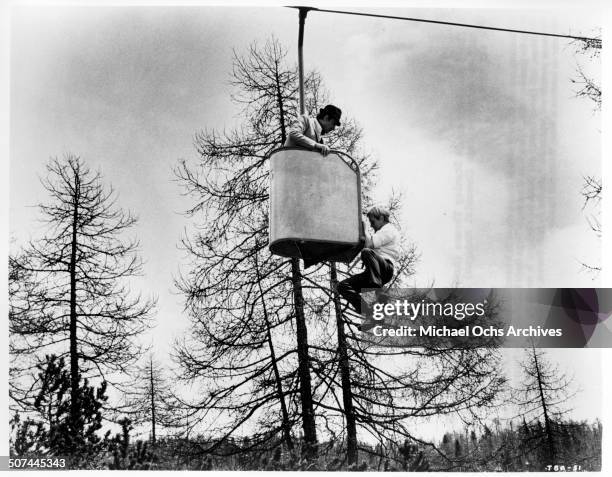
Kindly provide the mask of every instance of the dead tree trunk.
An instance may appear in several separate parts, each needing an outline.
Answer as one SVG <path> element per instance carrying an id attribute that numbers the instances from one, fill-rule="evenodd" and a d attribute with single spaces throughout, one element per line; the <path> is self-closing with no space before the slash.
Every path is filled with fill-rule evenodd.
<path id="1" fill-rule="evenodd" d="M 292 277 L 296 324 L 297 349 L 298 361 L 298 373 L 300 384 L 300 394 L 302 409 L 301 413 L 303 426 L 304 438 L 304 456 L 308 458 L 314 458 L 317 454 L 316 442 L 317 442 L 312 393 L 311 383 L 307 328 L 304 312 L 304 306 L 299 259 L 292 257 Z"/>
<path id="2" fill-rule="evenodd" d="M 77 339 L 77 296 L 76 292 L 77 284 L 76 272 L 77 260 L 77 235 L 79 212 L 79 178 L 75 175 L 74 192 L 73 215 L 72 219 L 70 269 L 70 303 L 69 348 L 71 381 L 71 389 L 70 416 L 73 435 L 79 433 L 80 410 L 79 397 L 79 373 Z"/>
<path id="3" fill-rule="evenodd" d="M 151 396 L 151 412 L 152 430 L 152 434 L 151 439 L 153 444 L 157 443 L 156 442 L 156 419 L 155 394 L 156 390 L 155 389 L 154 382 L 153 365 L 152 358 L 150 358 L 150 374 Z"/>
<path id="4" fill-rule="evenodd" d="M 356 421 L 354 412 L 349 361 L 346 342 L 346 338 L 340 300 L 337 290 L 337 272 L 335 263 L 332 262 L 330 268 L 330 274 L 337 328 L 339 363 L 341 378 L 343 397 L 343 406 L 347 435 L 347 456 L 349 465 L 356 462 L 358 457 L 356 427 Z"/>
<path id="5" fill-rule="evenodd" d="M 542 384 L 542 378 L 535 348 L 532 348 L 537 381 L 538 387 L 544 418 L 545 430 L 548 448 L 550 463 L 554 463 L 555 455 L 554 441 L 552 433 L 552 428 L 550 420 L 546 401 Z"/>

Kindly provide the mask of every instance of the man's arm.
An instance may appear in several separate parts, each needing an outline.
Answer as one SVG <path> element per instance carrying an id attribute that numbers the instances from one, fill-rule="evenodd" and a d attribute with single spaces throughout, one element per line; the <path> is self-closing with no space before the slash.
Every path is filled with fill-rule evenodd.
<path id="1" fill-rule="evenodd" d="M 392 243 L 393 242 L 397 241 L 399 237 L 395 230 L 390 226 L 385 226 L 371 236 L 370 241 L 370 248 L 376 249 Z M 368 242 L 366 238 L 366 247 Z"/>
<path id="2" fill-rule="evenodd" d="M 308 128 L 308 121 L 307 117 L 303 116 L 299 116 L 296 122 L 290 127 L 288 135 L 293 145 L 306 148 L 313 150 L 315 149 L 316 141 L 315 141 L 304 134 L 304 133 Z"/>
<path id="3" fill-rule="evenodd" d="M 318 143 L 313 139 L 303 133 L 309 128 L 308 117 L 302 115 L 298 117 L 297 121 L 292 124 L 288 134 L 291 144 L 298 147 L 303 147 L 315 151 L 320 152 L 325 155 L 329 152 L 329 147 L 322 144 Z"/>

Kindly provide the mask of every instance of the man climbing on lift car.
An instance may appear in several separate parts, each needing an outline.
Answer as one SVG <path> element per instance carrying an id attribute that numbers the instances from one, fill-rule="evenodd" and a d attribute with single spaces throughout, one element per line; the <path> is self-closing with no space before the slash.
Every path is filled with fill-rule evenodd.
<path id="1" fill-rule="evenodd" d="M 299 116 L 296 122 L 290 128 L 284 147 L 302 147 L 310 150 L 319 152 L 325 156 L 330 152 L 330 148 L 323 143 L 321 136 L 333 131 L 335 127 L 340 126 L 340 122 L 342 111 L 335 106 L 330 104 L 321 109 L 315 119 L 305 115 Z"/>
<path id="2" fill-rule="evenodd" d="M 336 127 L 341 125 L 340 121 L 342 112 L 341 109 L 333 105 L 329 104 L 320 110 L 315 119 L 305 114 L 298 117 L 289 130 L 288 136 L 283 147 L 299 147 L 318 152 L 325 156 L 329 154 L 330 150 L 329 146 L 323 144 L 322 136 L 333 131 Z M 304 258 L 304 267 L 307 268 L 318 263 L 318 260 Z"/>
<path id="3" fill-rule="evenodd" d="M 368 211 L 367 216 L 371 226 L 375 232 L 366 236 L 365 248 L 361 251 L 361 259 L 366 271 L 359 274 L 351 276 L 338 284 L 338 291 L 352 306 L 358 313 L 362 312 L 360 291 L 365 288 L 380 288 L 391 280 L 393 276 L 395 264 L 400 254 L 400 235 L 396 228 L 389 223 L 389 212 L 386 208 L 374 206 Z"/>

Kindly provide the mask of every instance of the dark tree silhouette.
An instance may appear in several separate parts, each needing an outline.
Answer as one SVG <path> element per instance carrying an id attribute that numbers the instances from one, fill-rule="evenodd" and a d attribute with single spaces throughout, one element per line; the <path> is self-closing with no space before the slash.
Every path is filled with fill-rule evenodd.
<path id="1" fill-rule="evenodd" d="M 173 395 L 170 384 L 159 363 L 154 358 L 150 353 L 142 364 L 136 367 L 129 386 L 125 388 L 124 393 L 125 401 L 120 413 L 128 415 L 132 425 L 150 425 L 150 439 L 152 444 L 156 444 L 158 428 L 173 428 L 181 424 L 181 420 L 173 405 Z"/>
<path id="2" fill-rule="evenodd" d="M 583 210 L 587 209 L 587 207 L 594 208 L 594 212 L 589 213 L 587 220 L 590 228 L 601 238 L 602 230 L 599 209 L 601 205 L 602 193 L 602 182 L 601 178 L 593 175 L 588 175 L 583 178 L 583 186 L 581 192 L 583 199 Z M 602 98 L 602 90 L 599 82 L 578 63 L 577 70 L 577 78 L 571 80 L 573 84 L 577 86 L 576 96 L 580 98 L 585 98 L 589 100 L 593 103 L 593 110 L 597 113 L 601 112 Z M 578 40 L 574 43 L 577 45 L 577 52 L 587 57 L 592 60 L 599 62 L 602 47 L 601 34 L 593 40 Z M 592 264 L 582 263 L 584 268 L 593 272 L 596 274 L 601 271 L 601 264 Z"/>
<path id="3" fill-rule="evenodd" d="M 137 255 L 137 240 L 123 240 L 122 235 L 137 221 L 132 215 L 117 208 L 114 190 L 103 188 L 100 173 L 92 173 L 78 157 L 70 155 L 62 160 L 52 159 L 47 166 L 48 176 L 41 182 L 51 197 L 48 203 L 39 205 L 47 233 L 39 240 L 30 242 L 21 254 L 13 257 L 10 272 L 13 276 L 10 299 L 10 341 L 16 369 L 21 376 L 34 369 L 42 353 L 52 352 L 60 358 L 68 358 L 70 373 L 70 417 L 75 433 L 79 432 L 80 414 L 79 381 L 87 376 L 101 376 L 109 379 L 109 373 L 123 371 L 138 358 L 142 348 L 134 339 L 147 328 L 154 301 L 132 295 L 126 280 L 140 273 L 142 264 Z M 33 375 L 34 380 L 13 386 L 11 396 L 22 405 L 27 405 L 41 384 Z"/>
<path id="4" fill-rule="evenodd" d="M 563 424 L 563 417 L 569 410 L 568 401 L 576 393 L 573 389 L 572 380 L 547 359 L 543 350 L 533 347 L 526 350 L 526 358 L 521 365 L 524 375 L 523 381 L 516 394 L 516 403 L 522 416 L 527 436 L 523 446 L 529 450 L 540 449 L 542 458 L 545 462 L 539 462 L 542 466 L 549 464 L 556 464 L 561 452 L 558 442 Z"/>
<path id="5" fill-rule="evenodd" d="M 313 391 L 318 392 L 317 384 L 311 382 L 311 353 L 307 323 L 312 311 L 304 299 L 304 280 L 324 273 L 322 265 L 303 273 L 297 259 L 284 259 L 273 256 L 267 251 L 268 201 L 268 153 L 285 141 L 289 124 L 297 115 L 297 77 L 295 69 L 285 66 L 285 53 L 277 41 L 273 40 L 261 48 L 254 45 L 245 57 L 235 55 L 232 83 L 236 89 L 232 99 L 243 106 L 244 123 L 240 130 L 229 132 L 205 131 L 197 134 L 195 141 L 200 160 L 198 165 L 180 164 L 176 171 L 179 180 L 196 202 L 187 214 L 199 217 L 198 231 L 182 242 L 193 263 L 190 271 L 177 282 L 187 299 L 186 305 L 194 323 L 193 342 L 178 346 L 178 357 L 184 368 L 186 379 L 198 379 L 204 370 L 219 383 L 219 389 L 196 406 L 199 411 L 215 409 L 234 415 L 233 424 L 225 428 L 221 436 L 227 437 L 247 421 L 256 421 L 269 431 L 262 434 L 259 445 L 281 431 L 288 447 L 292 446 L 289 430 L 298 416 L 302 426 L 304 456 L 313 457 L 316 453 L 317 435 Z M 361 132 L 349 118 L 329 140 L 330 146 L 355 153 Z M 311 73 L 306 80 L 308 113 L 315 111 L 326 100 L 319 76 Z M 367 171 L 374 166 L 363 156 L 357 158 Z M 270 426 L 269 422 L 281 422 L 281 426 Z M 279 416 L 272 420 L 261 416 Z M 294 345 L 287 342 L 292 334 Z"/>
<path id="6" fill-rule="evenodd" d="M 577 96 L 586 98 L 594 103 L 594 110 L 600 111 L 602 103 L 602 93 L 600 83 L 584 70 L 584 68 L 579 65 L 577 67 L 578 78 L 571 80 L 573 84 L 577 85 L 579 89 L 575 92 Z M 576 40 L 576 43 L 578 52 L 592 59 L 599 59 L 602 47 L 601 34 L 592 40 Z"/>
<path id="7" fill-rule="evenodd" d="M 103 439 L 97 434 L 102 428 L 102 408 L 107 399 L 105 381 L 97 388 L 90 386 L 86 378 L 79 385 L 79 423 L 76 427 L 80 432 L 76 432 L 71 417 L 71 389 L 72 383 L 70 372 L 66 369 L 64 359 L 51 354 L 38 367 L 41 386 L 34 402 L 35 413 L 21 423 L 18 413 L 14 419 L 13 434 L 11 441 L 11 454 L 17 456 L 40 455 L 55 456 L 70 456 L 69 467 L 75 468 L 88 467 L 91 459 L 96 459 L 108 443 L 109 430 Z"/>
<path id="8" fill-rule="evenodd" d="M 459 431 L 444 433 L 439 447 L 448 455 L 452 455 L 453 442 L 459 442 L 461 447 L 466 452 L 456 461 L 464 471 L 506 472 L 554 470 L 555 465 L 559 470 L 572 471 L 599 471 L 601 467 L 601 424 L 597 419 L 594 423 L 566 421 L 558 429 L 556 444 L 559 453 L 554 464 L 546 464 L 546 445 L 534 446 L 534 439 L 541 438 L 544 431 L 542 424 L 538 421 L 528 424 L 525 419 L 520 419 L 518 424 L 511 419 L 494 433 L 485 425 L 480 436 L 475 433 L 469 434 L 469 451 L 466 447 L 468 432 L 467 426 L 464 433 Z M 430 470 L 441 470 L 448 467 L 448 463 L 431 452 L 425 455 L 430 461 Z"/>

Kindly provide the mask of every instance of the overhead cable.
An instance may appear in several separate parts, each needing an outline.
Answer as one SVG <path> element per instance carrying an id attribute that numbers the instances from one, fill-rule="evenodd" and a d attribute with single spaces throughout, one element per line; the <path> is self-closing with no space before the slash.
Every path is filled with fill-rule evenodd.
<path id="1" fill-rule="evenodd" d="M 409 17 L 386 15 L 349 11 L 345 11 L 322 9 L 311 7 L 303 7 L 291 6 L 290 8 L 304 9 L 310 11 L 325 13 L 341 14 L 358 16 L 379 18 L 417 22 L 461 27 L 487 30 L 525 34 L 573 39 L 583 41 L 593 45 L 593 46 L 601 48 L 601 38 L 596 38 L 584 37 L 551 33 L 512 29 L 493 27 L 481 25 L 468 24 L 425 19 Z"/>

